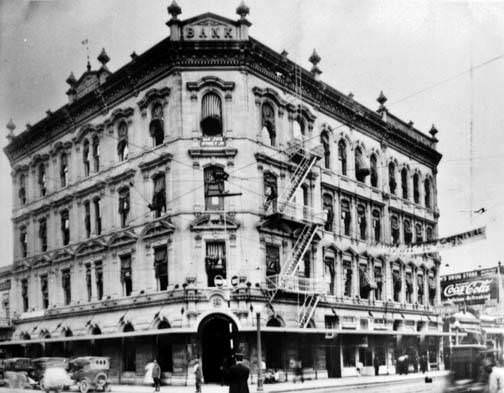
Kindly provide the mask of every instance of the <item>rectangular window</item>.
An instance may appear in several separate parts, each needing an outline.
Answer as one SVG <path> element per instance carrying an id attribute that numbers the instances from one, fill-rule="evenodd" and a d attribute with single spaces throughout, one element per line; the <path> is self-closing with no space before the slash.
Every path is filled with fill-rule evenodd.
<path id="1" fill-rule="evenodd" d="M 92 299 L 92 269 L 91 264 L 87 263 L 85 267 L 86 271 L 86 283 L 87 299 L 89 303 Z"/>
<path id="2" fill-rule="evenodd" d="M 325 257 L 324 260 L 324 271 L 327 276 L 328 274 L 330 279 L 329 288 L 329 294 L 334 296 L 335 292 L 335 261 L 333 257 Z"/>
<path id="3" fill-rule="evenodd" d="M 103 288 L 103 265 L 101 261 L 97 261 L 96 263 L 95 261 L 95 270 L 96 288 L 96 292 L 97 300 L 102 300 L 103 296 L 104 289 Z"/>
<path id="4" fill-rule="evenodd" d="M 417 274 L 417 302 L 420 304 L 424 304 L 424 294 L 425 289 L 424 278 L 423 274 L 419 274 L 418 276 Z"/>
<path id="5" fill-rule="evenodd" d="M 99 141 L 97 136 L 96 135 L 93 139 L 92 147 L 93 151 L 93 155 L 94 171 L 97 172 L 99 171 L 100 167 L 100 158 Z"/>
<path id="6" fill-rule="evenodd" d="M 166 211 L 166 184 L 164 175 L 159 175 L 154 178 L 153 183 L 154 189 L 152 202 L 149 206 L 150 209 L 155 212 L 155 218 L 161 217 L 162 213 Z"/>
<path id="7" fill-rule="evenodd" d="M 350 206 L 350 202 L 347 200 L 342 200 L 341 203 L 341 226 L 343 229 L 343 233 L 346 237 L 351 235 L 351 219 Z"/>
<path id="8" fill-rule="evenodd" d="M 84 141 L 83 148 L 83 159 L 84 175 L 85 177 L 89 176 L 90 172 L 90 163 L 89 154 L 90 156 L 89 147 L 89 142 L 87 139 Z"/>
<path id="9" fill-rule="evenodd" d="M 22 279 L 21 282 L 21 292 L 23 308 L 23 312 L 28 312 L 29 310 L 29 304 L 28 285 L 28 279 Z"/>
<path id="10" fill-rule="evenodd" d="M 49 306 L 49 293 L 48 282 L 48 278 L 47 274 L 45 274 L 40 276 L 41 292 L 42 301 L 42 305 L 43 309 L 47 309 Z"/>
<path id="11" fill-rule="evenodd" d="M 280 273 L 280 248 L 278 245 L 270 244 L 266 244 L 266 276 L 276 275 Z"/>
<path id="12" fill-rule="evenodd" d="M 383 286 L 383 282 L 382 267 L 380 266 L 375 266 L 374 269 L 374 277 L 376 285 L 375 294 L 375 300 L 382 300 Z"/>
<path id="13" fill-rule="evenodd" d="M 132 275 L 131 258 L 131 254 L 128 254 L 120 256 L 121 276 L 121 280 L 123 291 L 123 296 L 130 296 L 132 292 Z"/>
<path id="14" fill-rule="evenodd" d="M 100 198 L 95 198 L 93 202 L 94 206 L 95 226 L 95 232 L 97 235 L 101 234 L 102 229 L 101 208 L 101 203 Z"/>
<path id="15" fill-rule="evenodd" d="M 350 261 L 344 261 L 343 264 L 344 287 L 344 296 L 349 297 L 353 296 L 352 295 L 352 276 L 353 274 L 352 269 L 352 265 Z"/>
<path id="16" fill-rule="evenodd" d="M 90 202 L 85 200 L 84 205 L 84 225 L 86 238 L 89 238 L 91 235 L 91 215 Z"/>
<path id="17" fill-rule="evenodd" d="M 168 264 L 167 249 L 166 245 L 161 247 L 156 247 L 154 250 L 154 266 L 158 289 L 159 291 L 163 291 L 167 289 L 168 285 Z"/>
<path id="18" fill-rule="evenodd" d="M 412 301 L 413 289 L 413 285 L 412 272 L 408 272 L 408 270 L 405 274 L 406 288 L 406 302 L 411 303 Z"/>
<path id="19" fill-rule="evenodd" d="M 64 305 L 69 305 L 71 302 L 71 280 L 70 269 L 65 269 L 61 271 L 62 275 L 62 283 L 63 295 Z"/>
<path id="20" fill-rule="evenodd" d="M 124 188 L 119 191 L 119 210 L 121 227 L 123 228 L 127 226 L 127 222 L 130 209 L 130 195 L 129 190 L 128 188 Z"/>
<path id="21" fill-rule="evenodd" d="M 68 182 L 68 159 L 66 153 L 62 153 L 60 157 L 60 175 L 61 187 L 66 187 L 66 186 Z"/>
<path id="22" fill-rule="evenodd" d="M 397 302 L 401 301 L 400 300 L 400 295 L 402 287 L 400 270 L 396 270 L 394 269 L 392 273 L 393 289 L 393 300 Z"/>
<path id="23" fill-rule="evenodd" d="M 211 241 L 206 243 L 206 268 L 208 284 L 209 287 L 214 287 L 218 281 L 226 278 L 226 263 L 225 242 L 221 241 Z"/>
<path id="24" fill-rule="evenodd" d="M 42 252 L 48 251 L 47 250 L 47 218 L 43 218 L 39 220 L 39 234 L 40 248 Z"/>
<path id="25" fill-rule="evenodd" d="M 70 241 L 70 231 L 69 218 L 69 214 L 68 210 L 64 210 L 60 213 L 61 219 L 61 227 L 62 241 L 63 245 L 68 245 Z"/>
<path id="26" fill-rule="evenodd" d="M 20 228 L 19 241 L 20 241 L 21 257 L 26 257 L 28 252 L 27 232 L 25 225 Z"/>
<path id="27" fill-rule="evenodd" d="M 45 196 L 47 192 L 47 183 L 46 174 L 45 163 L 44 165 L 43 163 L 39 165 L 38 170 L 38 182 L 39 186 L 40 196 Z"/>
<path id="28" fill-rule="evenodd" d="M 228 177 L 228 174 L 220 167 L 216 166 L 212 166 L 204 169 L 204 181 L 205 203 L 205 210 L 223 210 L 224 206 L 224 200 L 223 195 L 225 192 L 224 188 L 225 186 L 225 181 Z"/>

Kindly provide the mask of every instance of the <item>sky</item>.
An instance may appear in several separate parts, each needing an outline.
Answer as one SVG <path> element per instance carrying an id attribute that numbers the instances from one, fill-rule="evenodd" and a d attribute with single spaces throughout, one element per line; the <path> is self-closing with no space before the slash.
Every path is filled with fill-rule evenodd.
<path id="1" fill-rule="evenodd" d="M 382 89 L 388 99 L 387 108 L 406 121 L 412 120 L 417 128 L 426 133 L 434 123 L 439 131 L 438 150 L 444 155 L 438 170 L 438 202 L 441 214 L 439 221 L 440 236 L 452 235 L 481 225 L 487 225 L 487 239 L 442 253 L 442 274 L 495 266 L 504 254 L 504 182 L 500 177 L 504 151 L 504 1 L 304 0 L 246 0 L 250 10 L 248 18 L 252 23 L 250 35 L 277 51 L 287 50 L 291 59 L 309 68 L 308 58 L 315 48 L 320 56 L 321 79 L 344 93 L 352 92 L 356 100 L 375 110 L 378 106 L 376 99 Z M 78 78 L 85 69 L 87 48 L 81 42 L 87 38 L 93 68 L 97 67 L 97 56 L 103 46 L 111 58 L 108 68 L 114 71 L 129 61 L 131 52 L 141 53 L 167 36 L 170 32 L 165 23 L 169 18 L 166 9 L 170 1 L 154 0 L 0 0 L 0 146 L 7 145 L 5 126 L 11 116 L 17 126 L 16 132 L 24 131 L 26 123 L 34 124 L 43 117 L 48 109 L 55 110 L 67 102 L 65 81 L 71 70 Z M 0 155 L 0 237 L 3 241 L 0 251 L 0 265 L 12 263 L 11 192 L 10 167 L 5 155 Z M 234 19 L 238 0 L 178 0 L 184 19 L 209 11 Z M 481 208 L 487 209 L 483 214 L 469 214 Z"/>

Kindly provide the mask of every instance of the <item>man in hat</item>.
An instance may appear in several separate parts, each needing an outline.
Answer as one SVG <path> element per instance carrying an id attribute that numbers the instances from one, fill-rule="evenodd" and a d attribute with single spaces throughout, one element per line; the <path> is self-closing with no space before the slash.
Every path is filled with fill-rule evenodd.
<path id="1" fill-rule="evenodd" d="M 249 369 L 243 362 L 243 354 L 239 353 L 235 354 L 236 363 L 229 368 L 229 393 L 249 393 L 248 385 Z"/>

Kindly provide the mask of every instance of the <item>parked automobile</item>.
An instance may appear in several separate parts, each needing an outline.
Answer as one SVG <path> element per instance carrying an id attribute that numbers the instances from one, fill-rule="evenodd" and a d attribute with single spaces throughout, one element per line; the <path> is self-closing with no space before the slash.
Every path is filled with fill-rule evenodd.
<path id="1" fill-rule="evenodd" d="M 4 359 L 0 362 L 0 366 L 2 370 L 3 378 L 3 385 L 8 387 L 12 389 L 17 388 L 24 388 L 33 386 L 33 380 L 30 378 L 33 370 L 33 367 L 30 358 L 24 358 L 20 357 L 18 358 L 8 358 Z"/>
<path id="2" fill-rule="evenodd" d="M 32 360 L 33 369 L 31 375 L 33 379 L 39 388 L 47 392 L 51 391 L 55 391 L 59 392 L 65 388 L 67 388 L 73 384 L 67 372 L 69 362 L 67 358 L 59 357 L 44 357 L 38 358 Z"/>
<path id="3" fill-rule="evenodd" d="M 110 366 L 109 357 L 100 357 L 88 356 L 86 357 L 80 357 L 72 359 L 69 364 L 70 376 L 78 388 L 81 393 L 86 393 L 89 391 L 110 391 L 110 386 L 108 380 L 108 373 Z"/>

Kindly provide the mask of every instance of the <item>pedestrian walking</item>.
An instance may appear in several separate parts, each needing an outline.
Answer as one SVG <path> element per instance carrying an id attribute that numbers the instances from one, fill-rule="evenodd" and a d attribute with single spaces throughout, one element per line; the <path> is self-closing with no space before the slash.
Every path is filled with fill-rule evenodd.
<path id="1" fill-rule="evenodd" d="M 236 363 L 229 368 L 229 393 L 249 393 L 248 382 L 249 373 L 249 369 L 243 362 L 243 355 L 239 353 L 235 355 L 235 359 Z"/>
<path id="2" fill-rule="evenodd" d="M 420 369 L 422 373 L 425 373 L 427 370 L 427 359 L 425 355 L 423 353 L 420 357 Z"/>
<path id="3" fill-rule="evenodd" d="M 153 359 L 152 376 L 154 387 L 154 392 L 158 392 L 160 391 L 161 379 L 161 369 L 156 359 Z"/>
<path id="4" fill-rule="evenodd" d="M 145 373 L 143 382 L 147 385 L 153 385 L 154 382 L 152 374 L 153 374 L 154 363 L 153 362 L 149 362 L 145 367 Z"/>
<path id="5" fill-rule="evenodd" d="M 375 355 L 373 363 L 374 366 L 375 376 L 379 375 L 379 371 L 380 361 L 378 356 L 376 355 Z"/>
<path id="6" fill-rule="evenodd" d="M 203 381 L 203 377 L 200 362 L 198 357 L 194 366 L 193 370 L 195 378 L 195 393 L 201 393 L 201 386 Z"/>

